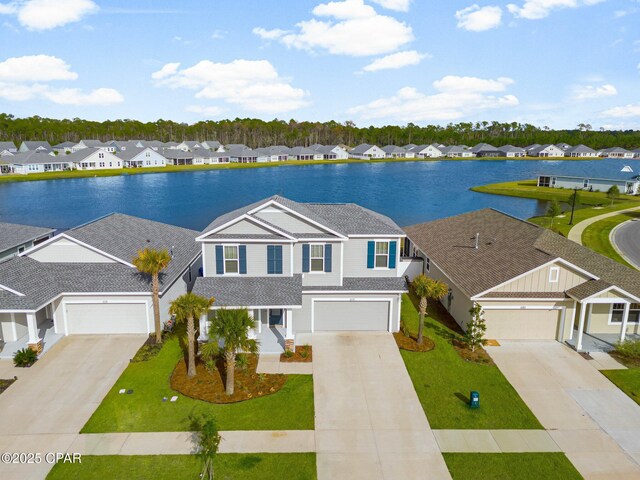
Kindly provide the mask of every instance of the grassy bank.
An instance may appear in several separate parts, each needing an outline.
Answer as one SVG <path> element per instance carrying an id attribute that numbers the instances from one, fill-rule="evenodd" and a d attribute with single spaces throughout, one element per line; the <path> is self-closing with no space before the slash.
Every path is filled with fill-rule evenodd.
<path id="1" fill-rule="evenodd" d="M 582 243 L 590 248 L 631 268 L 633 268 L 616 250 L 612 244 L 610 237 L 612 230 L 617 226 L 629 220 L 640 218 L 640 211 L 634 211 L 628 212 L 601 220 L 596 222 L 585 229 L 582 235 Z"/>

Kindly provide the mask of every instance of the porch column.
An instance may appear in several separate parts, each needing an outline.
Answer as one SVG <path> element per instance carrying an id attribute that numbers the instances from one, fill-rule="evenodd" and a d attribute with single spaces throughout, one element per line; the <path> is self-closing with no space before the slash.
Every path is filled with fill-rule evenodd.
<path id="1" fill-rule="evenodd" d="M 620 337 L 620 342 L 624 342 L 625 340 L 628 321 L 630 307 L 630 303 L 624 303 L 624 308 L 621 328 Z"/>
<path id="2" fill-rule="evenodd" d="M 205 342 L 209 339 L 208 334 L 208 313 L 204 313 L 200 318 L 199 323 L 199 332 L 198 341 Z"/>
<path id="3" fill-rule="evenodd" d="M 248 335 L 250 339 L 256 339 L 255 318 L 254 310 L 249 308 L 248 312 L 249 317 L 253 320 L 253 327 L 249 329 Z"/>
<path id="4" fill-rule="evenodd" d="M 258 333 L 261 333 L 262 317 L 262 309 L 259 309 L 258 312 Z"/>
<path id="5" fill-rule="evenodd" d="M 28 342 L 27 346 L 32 350 L 39 354 L 42 352 L 43 346 L 43 341 L 38 336 L 37 321 L 35 313 L 27 313 L 26 315 L 28 331 Z"/>
<path id="6" fill-rule="evenodd" d="M 579 319 L 578 334 L 576 348 L 577 351 L 581 351 L 582 347 L 583 332 L 585 320 L 585 314 L 589 304 L 584 302 L 581 307 Z"/>
<path id="7" fill-rule="evenodd" d="M 288 350 L 293 351 L 295 347 L 294 343 L 293 326 L 293 320 L 292 309 L 286 309 L 285 312 L 286 331 L 285 344 L 285 349 Z"/>

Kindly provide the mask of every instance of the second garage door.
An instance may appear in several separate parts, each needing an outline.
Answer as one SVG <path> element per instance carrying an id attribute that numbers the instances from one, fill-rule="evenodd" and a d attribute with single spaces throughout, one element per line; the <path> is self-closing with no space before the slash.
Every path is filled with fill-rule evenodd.
<path id="1" fill-rule="evenodd" d="M 487 328 L 485 338 L 489 339 L 518 340 L 552 340 L 556 339 L 559 325 L 560 310 L 517 310 L 519 309 L 492 310 L 486 309 L 484 317 Z"/>
<path id="2" fill-rule="evenodd" d="M 69 303 L 66 307 L 67 334 L 130 334 L 147 333 L 147 308 L 145 303 L 82 303 L 77 304 Z"/>
<path id="3" fill-rule="evenodd" d="M 314 304 L 314 331 L 388 331 L 389 319 L 389 301 L 316 301 Z"/>

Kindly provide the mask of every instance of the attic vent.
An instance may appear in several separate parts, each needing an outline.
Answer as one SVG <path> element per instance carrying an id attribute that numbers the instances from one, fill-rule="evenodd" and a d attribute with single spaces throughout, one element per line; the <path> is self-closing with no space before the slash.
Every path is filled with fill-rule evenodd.
<path id="1" fill-rule="evenodd" d="M 475 249 L 478 249 L 479 247 L 479 233 L 476 233 L 475 236 Z"/>

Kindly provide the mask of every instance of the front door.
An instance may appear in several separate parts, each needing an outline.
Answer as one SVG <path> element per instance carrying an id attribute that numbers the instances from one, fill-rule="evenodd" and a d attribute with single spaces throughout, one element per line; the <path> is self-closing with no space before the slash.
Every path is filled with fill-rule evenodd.
<path id="1" fill-rule="evenodd" d="M 283 319 L 283 310 L 281 309 L 270 309 L 269 312 L 269 326 L 271 327 L 280 326 L 284 323 L 282 321 Z"/>

